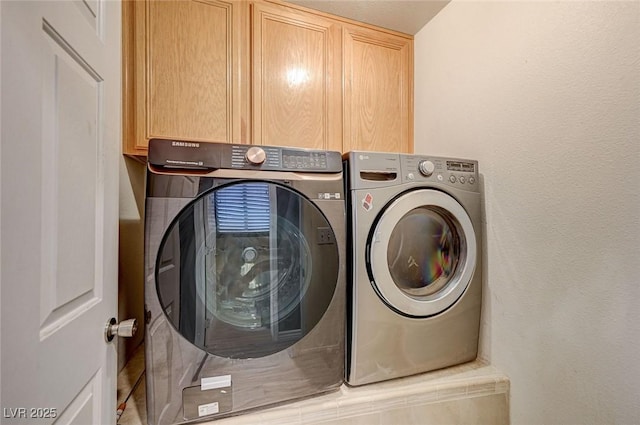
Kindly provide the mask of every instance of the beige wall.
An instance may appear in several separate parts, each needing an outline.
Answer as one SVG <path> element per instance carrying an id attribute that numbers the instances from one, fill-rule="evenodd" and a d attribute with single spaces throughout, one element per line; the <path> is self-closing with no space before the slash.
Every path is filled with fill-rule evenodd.
<path id="1" fill-rule="evenodd" d="M 122 157 L 120 164 L 120 196 L 119 203 L 120 207 L 119 240 L 119 273 L 118 314 L 120 320 L 134 318 L 138 320 L 138 333 L 132 338 L 120 338 L 118 344 L 118 371 L 122 368 L 142 341 L 144 333 L 144 277 L 143 266 L 144 218 L 145 186 L 145 165 L 127 157 Z"/>
<path id="2" fill-rule="evenodd" d="M 481 354 L 511 378 L 511 412 L 513 424 L 636 424 L 640 415 L 640 171 L 640 2 L 464 2 L 454 0 L 415 36 L 415 152 L 479 159 L 485 195 L 486 269 Z"/>

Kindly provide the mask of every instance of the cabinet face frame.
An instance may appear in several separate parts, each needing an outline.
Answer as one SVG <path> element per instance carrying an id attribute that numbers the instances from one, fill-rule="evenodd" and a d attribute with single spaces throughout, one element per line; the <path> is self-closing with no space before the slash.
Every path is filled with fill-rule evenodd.
<path id="1" fill-rule="evenodd" d="M 413 39 L 346 24 L 343 35 L 344 63 L 344 85 L 343 106 L 344 110 L 343 131 L 343 151 L 360 150 L 387 151 L 409 153 L 413 152 Z M 375 79 L 377 73 L 380 78 Z"/>
<path id="2" fill-rule="evenodd" d="M 251 10 L 252 74 L 251 78 L 252 96 L 252 140 L 253 144 L 278 145 L 290 145 L 298 147 L 342 151 L 342 55 L 341 28 L 339 22 L 279 4 L 260 2 L 252 2 Z"/>
<path id="3" fill-rule="evenodd" d="M 249 113 L 249 94 L 247 88 L 249 71 L 248 40 L 248 5 L 247 1 L 200 0 L 196 2 L 176 1 L 124 1 L 123 8 L 123 53 L 124 129 L 124 154 L 146 156 L 148 140 L 154 137 L 236 143 L 247 143 L 250 132 L 248 119 Z M 153 25 L 162 23 L 152 23 L 152 7 L 160 7 L 164 4 L 169 7 L 180 5 L 190 7 L 195 4 L 199 7 L 216 7 L 223 14 L 226 30 L 224 52 L 218 53 L 225 57 L 226 77 L 219 88 L 211 92 L 223 93 L 224 101 L 215 103 L 215 99 L 206 99 L 200 103 L 212 100 L 211 108 L 217 108 L 225 118 L 223 125 L 224 140 L 206 135 L 209 130 L 198 128 L 198 120 L 181 120 L 173 123 L 174 131 L 158 131 L 155 127 L 172 119 L 167 111 L 164 116 L 156 114 L 154 107 L 154 77 L 161 77 L 152 73 L 153 54 L 170 54 L 165 47 L 163 52 L 151 36 Z M 199 137 L 185 136 L 186 132 L 201 133 Z M 182 125 L 193 126 L 187 132 L 179 130 Z M 178 79 L 174 91 L 180 90 Z M 185 105 L 185 109 L 194 109 L 192 105 Z M 204 119 L 204 126 L 211 124 Z"/>

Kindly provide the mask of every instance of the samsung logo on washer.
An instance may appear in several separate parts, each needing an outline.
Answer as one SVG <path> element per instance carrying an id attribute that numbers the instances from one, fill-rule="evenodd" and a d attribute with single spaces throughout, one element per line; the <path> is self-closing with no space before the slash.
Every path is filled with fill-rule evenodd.
<path id="1" fill-rule="evenodd" d="M 182 147 L 195 148 L 199 148 L 199 143 L 189 142 L 176 141 L 172 141 L 172 146 L 175 147 Z"/>

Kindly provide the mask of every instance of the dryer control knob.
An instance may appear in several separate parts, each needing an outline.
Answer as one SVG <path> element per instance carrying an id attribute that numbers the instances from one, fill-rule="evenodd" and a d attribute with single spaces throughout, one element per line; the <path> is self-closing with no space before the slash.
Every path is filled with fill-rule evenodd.
<path id="1" fill-rule="evenodd" d="M 257 165 L 263 163 L 266 159 L 266 153 L 262 148 L 254 146 L 248 149 L 245 155 L 246 159 L 249 163 Z"/>
<path id="2" fill-rule="evenodd" d="M 435 171 L 435 166 L 433 162 L 426 160 L 424 160 L 419 163 L 418 168 L 421 174 L 427 177 L 434 173 L 434 169 Z"/>

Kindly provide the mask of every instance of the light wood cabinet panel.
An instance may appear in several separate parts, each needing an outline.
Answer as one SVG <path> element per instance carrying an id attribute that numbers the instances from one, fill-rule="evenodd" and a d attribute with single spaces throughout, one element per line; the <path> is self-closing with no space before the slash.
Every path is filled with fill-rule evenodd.
<path id="1" fill-rule="evenodd" d="M 242 55 L 242 44 L 246 42 L 246 19 L 248 7 L 246 2 L 214 0 L 186 1 L 182 0 L 136 1 L 129 7 L 134 19 L 129 18 L 134 24 L 132 50 L 128 56 L 134 58 L 133 75 L 125 78 L 130 87 L 125 87 L 125 92 L 133 90 L 135 101 L 129 108 L 134 117 L 124 117 L 135 122 L 134 128 L 129 130 L 129 140 L 125 147 L 125 153 L 136 154 L 146 154 L 148 139 L 155 137 L 202 141 L 239 142 L 247 139 L 247 129 L 243 126 L 242 117 L 248 115 L 248 92 L 244 93 L 242 77 L 246 78 L 247 61 Z"/>
<path id="2" fill-rule="evenodd" d="M 253 70 L 251 82 L 252 88 L 253 120 L 252 142 L 256 144 L 291 146 L 342 151 L 341 66 L 341 28 L 338 22 L 280 5 L 257 2 L 252 5 L 252 50 Z"/>
<path id="3" fill-rule="evenodd" d="M 186 140 L 288 146 L 339 151 L 366 150 L 413 152 L 413 37 L 274 0 L 125 0 L 123 4 L 123 118 L 124 154 L 146 156 L 148 141 L 152 137 Z"/>
<path id="4" fill-rule="evenodd" d="M 360 27 L 346 26 L 344 32 L 344 91 L 344 125 L 343 148 L 345 152 L 353 150 L 366 150 L 400 152 L 413 152 L 413 40 L 408 38 Z"/>

